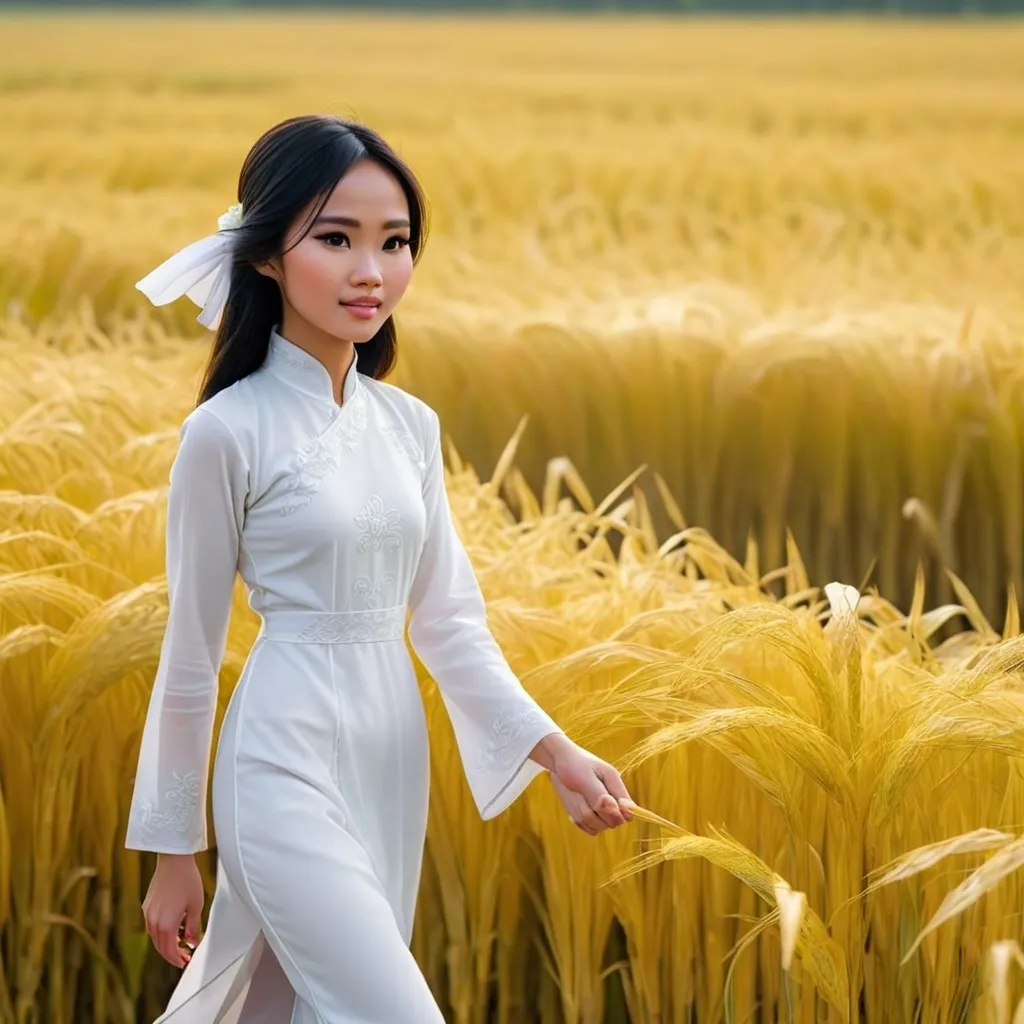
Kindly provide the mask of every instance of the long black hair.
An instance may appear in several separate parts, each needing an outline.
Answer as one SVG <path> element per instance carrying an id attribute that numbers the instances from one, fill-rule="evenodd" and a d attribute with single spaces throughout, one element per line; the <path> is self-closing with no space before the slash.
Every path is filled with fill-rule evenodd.
<path id="1" fill-rule="evenodd" d="M 230 290 L 200 387 L 199 404 L 259 369 L 267 356 L 272 328 L 281 321 L 283 310 L 279 284 L 257 270 L 255 264 L 282 256 L 287 231 L 307 206 L 314 204 L 296 243 L 307 234 L 340 179 L 360 159 L 370 159 L 394 175 L 407 198 L 410 216 L 410 248 L 414 261 L 418 259 L 426 233 L 427 206 L 423 192 L 411 169 L 377 133 L 362 124 L 331 115 L 305 115 L 284 120 L 264 133 L 251 148 L 240 171 L 237 197 L 243 208 L 243 219 L 235 234 Z M 392 316 L 388 318 L 372 338 L 359 346 L 358 372 L 381 380 L 393 369 L 397 356 L 397 335 Z"/>

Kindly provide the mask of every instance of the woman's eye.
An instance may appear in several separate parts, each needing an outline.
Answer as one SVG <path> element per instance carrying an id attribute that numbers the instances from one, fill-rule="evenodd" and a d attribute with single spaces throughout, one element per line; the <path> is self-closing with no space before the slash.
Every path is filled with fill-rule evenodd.
<path id="1" fill-rule="evenodd" d="M 340 246 L 349 242 L 348 236 L 342 232 L 331 232 L 318 236 L 320 240 L 331 246 Z"/>
<path id="2" fill-rule="evenodd" d="M 385 249 L 400 249 L 410 244 L 410 239 L 404 236 L 392 236 L 385 244 Z"/>

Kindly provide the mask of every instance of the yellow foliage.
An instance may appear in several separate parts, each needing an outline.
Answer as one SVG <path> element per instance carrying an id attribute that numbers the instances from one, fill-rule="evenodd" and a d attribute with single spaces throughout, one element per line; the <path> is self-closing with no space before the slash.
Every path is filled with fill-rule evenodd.
<path id="1" fill-rule="evenodd" d="M 496 823 L 477 820 L 437 692 L 422 678 L 433 739 L 433 802 L 414 950 L 451 1021 L 501 1024 L 755 1022 L 926 1021 L 1024 1021 L 1020 948 L 1024 640 L 1015 595 L 1024 589 L 1023 359 L 1020 27 L 1016 25 L 613 20 L 373 19 L 363 15 L 36 17 L 0 21 L 0 775 L 0 1024 L 103 1024 L 155 1017 L 173 977 L 151 952 L 138 910 L 152 863 L 122 846 L 130 779 L 165 617 L 162 539 L 166 480 L 180 422 L 192 404 L 203 352 L 190 305 L 150 311 L 133 283 L 172 250 L 209 231 L 230 202 L 245 149 L 274 120 L 315 109 L 355 115 L 379 128 L 416 167 L 432 200 L 434 233 L 402 312 L 399 382 L 437 406 L 448 429 L 452 503 L 487 596 L 494 630 L 519 676 L 574 737 L 621 766 L 642 807 L 635 824 L 592 841 L 571 828 L 543 782 Z M 239 588 L 221 681 L 222 712 L 257 628 Z"/>
<path id="2" fill-rule="evenodd" d="M 380 18 L 358 14 L 75 16 L 21 14 L 0 24 L 0 309 L 12 321 L 1 333 L 101 345 L 150 321 L 195 338 L 194 310 L 186 300 L 153 314 L 133 283 L 176 248 L 208 232 L 234 198 L 239 165 L 256 136 L 279 118 L 316 109 L 358 116 L 383 131 L 420 173 L 434 209 L 432 237 L 400 316 L 404 348 L 399 378 L 438 409 L 470 464 L 491 467 L 525 412 L 531 416 L 517 465 L 539 493 L 549 457 L 567 455 L 595 494 L 605 494 L 642 463 L 664 478 L 689 522 L 702 525 L 735 555 L 753 533 L 767 565 L 787 561 L 786 530 L 792 531 L 814 580 L 859 583 L 877 559 L 876 583 L 891 600 L 907 605 L 919 562 L 935 599 L 955 598 L 942 567 L 956 570 L 990 620 L 1002 619 L 1007 583 L 1024 592 L 1024 512 L 1020 265 L 1024 265 L 1024 211 L 1019 140 L 1024 108 L 1019 24 L 622 19 Z M 10 460 L 36 450 L 29 421 Z M 144 461 L 167 439 L 156 436 L 130 454 Z"/>
<path id="3" fill-rule="evenodd" d="M 1001 637 L 981 622 L 941 642 L 932 639 L 923 592 L 905 615 L 871 589 L 811 586 L 795 548 L 783 572 L 763 569 L 753 546 L 742 566 L 701 530 L 685 527 L 669 542 L 652 535 L 643 498 L 629 487 L 595 504 L 572 465 L 558 463 L 540 498 L 526 490 L 509 447 L 496 479 L 483 480 L 455 455 L 448 480 L 453 506 L 488 600 L 494 631 L 524 683 L 575 737 L 622 767 L 641 808 L 635 825 L 593 840 L 574 830 L 542 781 L 500 821 L 484 824 L 475 814 L 444 712 L 430 679 L 421 679 L 433 736 L 434 789 L 415 952 L 452 1021 L 483 1022 L 493 991 L 502 1021 L 666 1021 L 734 1019 L 855 1020 L 861 1000 L 877 1020 L 933 1019 L 993 1004 L 1004 1018 L 1019 980 L 1007 969 L 978 997 L 984 949 L 1012 937 L 1024 900 L 1018 868 L 1024 791 L 1020 770 L 1024 637 Z M 149 870 L 149 860 L 123 848 L 125 812 L 144 709 L 166 617 L 161 534 L 174 427 L 185 411 L 196 364 L 175 342 L 123 342 L 90 353 L 0 344 L 22 401 L 0 406 L 3 529 L 0 542 L 0 936 L 4 951 L 0 1021 L 78 1023 L 81 1004 L 98 1023 L 156 1011 L 171 978 L 148 949 L 138 908 Z M 222 678 L 221 709 L 232 690 L 257 626 L 239 587 Z M 951 890 L 940 867 L 954 857 L 966 872 Z M 513 492 L 528 511 L 516 519 L 504 499 Z M 34 438 L 30 453 L 20 447 L 28 422 Z M 52 393 L 72 396 L 41 412 Z"/>

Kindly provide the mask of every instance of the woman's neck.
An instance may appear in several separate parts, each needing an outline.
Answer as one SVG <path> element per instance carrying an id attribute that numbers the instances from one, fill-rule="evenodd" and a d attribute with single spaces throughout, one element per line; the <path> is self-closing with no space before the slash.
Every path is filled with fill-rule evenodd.
<path id="1" fill-rule="evenodd" d="M 278 331 L 284 339 L 302 349 L 322 364 L 330 375 L 334 399 L 340 406 L 343 401 L 344 382 L 351 366 L 355 353 L 355 347 L 353 343 L 326 333 L 295 314 L 290 310 L 286 310 Z"/>

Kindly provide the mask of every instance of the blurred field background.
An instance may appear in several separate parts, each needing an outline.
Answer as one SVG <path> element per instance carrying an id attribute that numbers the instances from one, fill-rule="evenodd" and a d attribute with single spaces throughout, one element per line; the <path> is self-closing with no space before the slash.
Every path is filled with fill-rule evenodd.
<path id="1" fill-rule="evenodd" d="M 162 516 L 168 468 L 208 342 L 187 302 L 154 312 L 132 285 L 174 249 L 209 231 L 232 201 L 241 158 L 259 133 L 283 116 L 316 110 L 355 115 L 379 128 L 417 168 L 433 204 L 432 236 L 401 317 L 400 383 L 436 406 L 452 439 L 456 508 L 490 601 L 496 634 L 526 683 L 577 739 L 622 765 L 640 802 L 666 819 L 594 842 L 572 833 L 541 785 L 497 824 L 476 821 L 430 680 L 422 680 L 435 725 L 434 802 L 415 952 L 453 1022 L 1009 1021 L 1020 986 L 1022 803 L 1019 595 L 1023 586 L 1021 274 L 1024 253 L 1024 29 L 1016 23 L 434 17 L 123 14 L 0 18 L 0 957 L 0 1022 L 151 1021 L 174 979 L 148 947 L 139 909 L 151 862 L 121 848 L 131 773 L 164 621 Z M 221 689 L 225 703 L 255 632 L 240 594 Z M 865 588 L 854 617 L 841 591 L 822 592 L 830 580 Z M 884 871 L 910 850 L 962 838 Z M 933 915 L 950 918 L 913 947 Z"/>

